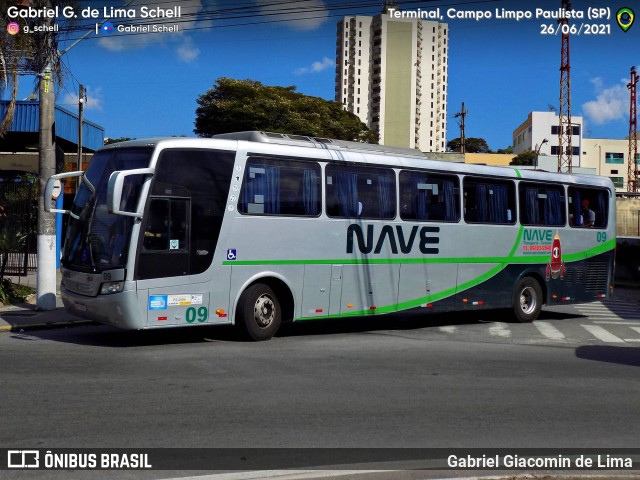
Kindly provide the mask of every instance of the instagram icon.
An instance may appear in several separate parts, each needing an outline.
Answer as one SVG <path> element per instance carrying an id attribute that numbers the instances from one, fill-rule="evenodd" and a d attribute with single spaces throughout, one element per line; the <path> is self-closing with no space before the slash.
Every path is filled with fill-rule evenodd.
<path id="1" fill-rule="evenodd" d="M 11 35 L 15 35 L 19 33 L 20 31 L 20 27 L 18 23 L 14 22 L 10 22 L 7 26 L 7 32 Z"/>

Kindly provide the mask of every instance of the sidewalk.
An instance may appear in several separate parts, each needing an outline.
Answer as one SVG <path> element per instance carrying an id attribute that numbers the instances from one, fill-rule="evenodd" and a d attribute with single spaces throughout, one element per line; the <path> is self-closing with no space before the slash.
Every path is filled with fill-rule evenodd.
<path id="1" fill-rule="evenodd" d="M 32 329 L 39 329 L 65 327 L 92 324 L 93 322 L 71 315 L 65 311 L 58 290 L 56 298 L 56 309 L 49 311 L 40 311 L 33 305 L 25 303 L 0 307 L 0 332 L 24 331 Z M 620 301 L 633 304 L 640 305 L 640 287 L 620 286 L 614 289 L 613 297 L 606 301 Z M 36 273 L 31 273 L 25 277 L 10 277 L 14 283 L 36 287 Z M 59 283 L 59 277 L 57 283 L 59 289 Z"/>
<path id="2" fill-rule="evenodd" d="M 39 311 L 36 306 L 28 303 L 22 303 L 0 307 L 0 334 L 6 332 L 17 332 L 29 330 L 51 328 L 57 328 L 89 324 L 94 323 L 72 315 L 64 310 L 59 290 L 60 280 L 60 275 L 58 270 L 58 277 L 56 281 L 57 290 L 56 295 L 56 309 L 48 311 Z M 36 272 L 29 272 L 28 276 L 8 276 L 13 283 L 27 286 L 36 289 Z"/>

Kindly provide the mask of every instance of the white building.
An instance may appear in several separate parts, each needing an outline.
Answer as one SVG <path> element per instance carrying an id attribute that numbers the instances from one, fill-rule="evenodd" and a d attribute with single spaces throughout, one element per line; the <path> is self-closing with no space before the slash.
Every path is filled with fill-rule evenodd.
<path id="1" fill-rule="evenodd" d="M 558 156 L 559 118 L 554 112 L 531 112 L 526 121 L 513 131 L 513 149 L 515 154 L 528 150 L 538 152 L 542 155 Z M 571 116 L 572 132 L 572 137 L 571 141 L 572 149 L 572 154 L 571 163 L 572 167 L 582 167 L 583 118 L 579 116 Z"/>
<path id="2" fill-rule="evenodd" d="M 577 171 L 591 171 L 598 175 L 607 176 L 611 178 L 618 191 L 622 192 L 627 190 L 627 180 L 629 161 L 628 139 L 592 139 L 583 137 L 583 120 L 581 116 L 572 117 L 572 146 L 573 152 L 572 167 L 576 167 Z M 513 131 L 513 148 L 516 155 L 526 150 L 539 151 L 539 167 L 549 170 L 557 170 L 558 140 L 559 117 L 553 112 L 531 112 L 526 121 Z"/>
<path id="3" fill-rule="evenodd" d="M 384 145 L 417 148 L 423 151 L 444 152 L 446 148 L 446 125 L 448 25 L 418 18 L 420 10 L 401 11 L 395 3 L 387 1 L 383 13 L 375 17 L 361 16 L 346 16 L 338 23 L 336 57 L 336 100 L 342 104 L 344 109 L 355 114 L 370 128 L 379 133 L 380 143 Z"/>

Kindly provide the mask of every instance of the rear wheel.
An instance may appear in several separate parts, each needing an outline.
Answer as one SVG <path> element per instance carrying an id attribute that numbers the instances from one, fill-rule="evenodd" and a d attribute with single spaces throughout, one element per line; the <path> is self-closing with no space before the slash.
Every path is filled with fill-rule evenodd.
<path id="1" fill-rule="evenodd" d="M 265 284 L 257 283 L 247 288 L 242 294 L 239 300 L 236 317 L 236 323 L 251 340 L 259 341 L 271 339 L 277 331 L 281 323 L 282 313 L 278 299 L 271 288 Z"/>
<path id="2" fill-rule="evenodd" d="M 525 323 L 532 322 L 537 319 L 541 310 L 543 301 L 542 289 L 537 281 L 530 277 L 524 277 L 518 284 L 515 291 L 512 305 L 514 315 L 517 321 Z"/>

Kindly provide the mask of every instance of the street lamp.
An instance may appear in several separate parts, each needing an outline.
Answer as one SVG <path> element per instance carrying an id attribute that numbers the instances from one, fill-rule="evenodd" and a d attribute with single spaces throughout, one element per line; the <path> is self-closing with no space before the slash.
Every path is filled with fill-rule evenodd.
<path id="1" fill-rule="evenodd" d="M 535 161 L 534 170 L 537 169 L 538 163 L 538 158 L 540 154 L 541 149 L 544 144 L 549 142 L 547 138 L 543 139 L 539 146 L 536 147 L 536 149 L 535 154 L 536 152 Z"/>

